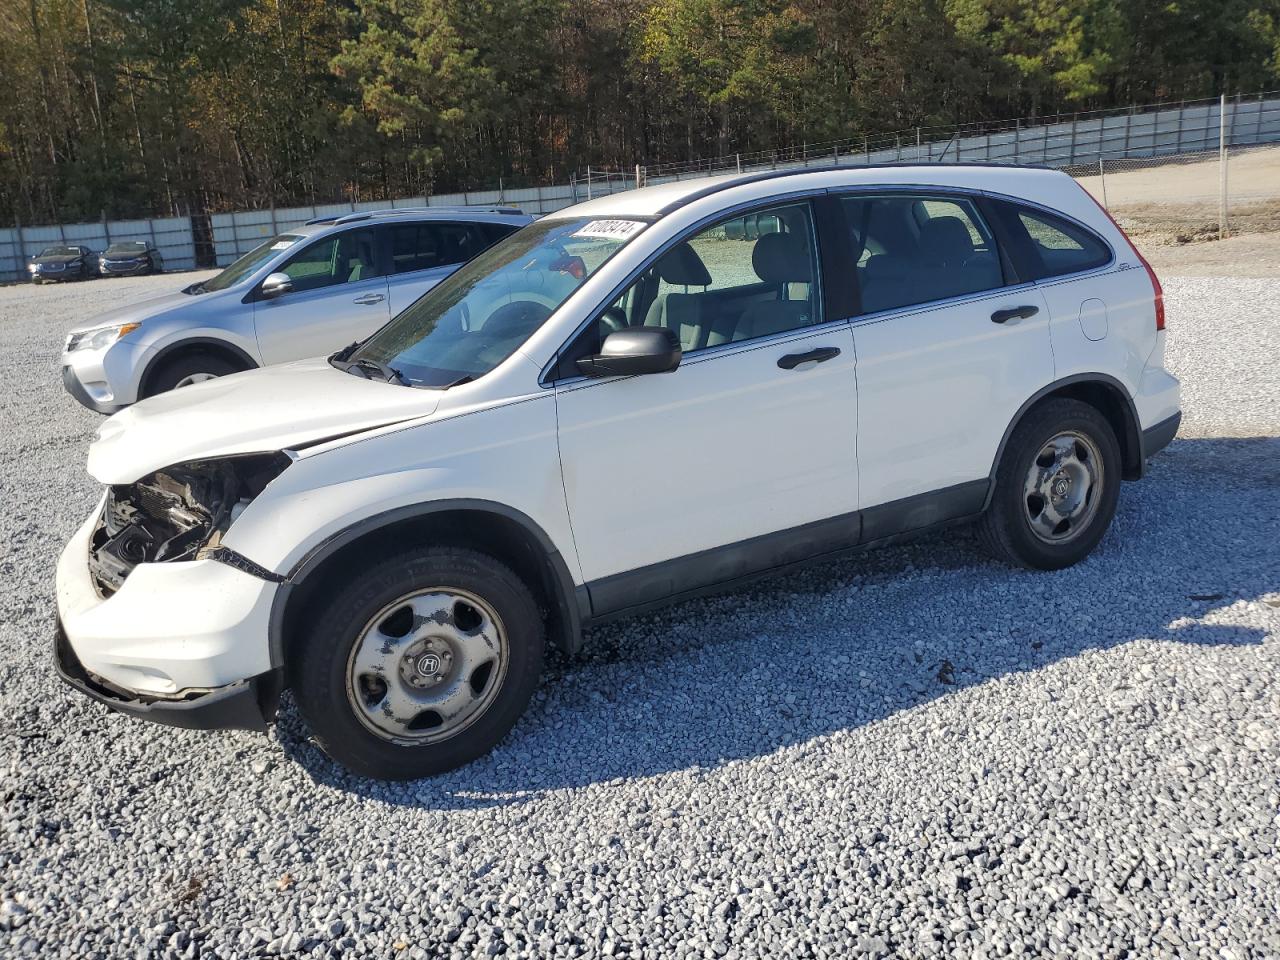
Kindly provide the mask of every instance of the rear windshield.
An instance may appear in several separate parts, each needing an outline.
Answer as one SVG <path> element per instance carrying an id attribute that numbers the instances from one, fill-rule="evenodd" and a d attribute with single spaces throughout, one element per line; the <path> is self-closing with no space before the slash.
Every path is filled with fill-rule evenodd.
<path id="1" fill-rule="evenodd" d="M 111 244 L 104 253 L 109 256 L 116 255 L 138 255 L 147 252 L 147 244 L 140 241 L 138 242 L 120 242 Z"/>

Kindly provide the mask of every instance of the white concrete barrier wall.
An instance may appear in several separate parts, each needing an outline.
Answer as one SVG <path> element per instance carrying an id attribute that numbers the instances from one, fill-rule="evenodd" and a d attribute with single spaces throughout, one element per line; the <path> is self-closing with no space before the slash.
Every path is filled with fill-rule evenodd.
<path id="1" fill-rule="evenodd" d="M 966 127 L 962 136 L 942 137 L 935 131 L 922 131 L 919 145 L 910 132 L 812 151 L 793 159 L 743 158 L 742 171 L 903 162 L 1000 162 L 1076 166 L 1112 159 L 1158 157 L 1217 149 L 1219 141 L 1220 105 L 1216 102 L 1173 106 L 980 133 Z M 316 218 L 377 209 L 431 206 L 514 205 L 535 216 L 550 213 L 589 197 L 630 189 L 635 183 L 629 175 L 615 175 L 553 186 L 479 191 L 381 201 L 329 204 L 215 214 L 209 217 L 217 265 L 224 266 L 268 238 Z M 168 269 L 192 269 L 195 265 L 195 246 L 189 217 L 0 229 L 0 280 L 26 279 L 26 260 L 52 242 L 80 243 L 99 251 L 115 240 L 152 239 L 161 251 Z M 1227 102 L 1228 144 L 1236 147 L 1280 141 L 1280 98 L 1257 97 Z M 698 177 L 737 168 L 733 161 L 723 157 L 719 162 L 660 173 L 656 168 L 645 182 L 652 184 Z"/>
<path id="2" fill-rule="evenodd" d="M 28 279 L 26 266 L 29 259 L 48 246 L 61 243 L 86 246 L 98 254 L 115 242 L 144 240 L 153 242 L 160 252 L 167 270 L 192 270 L 195 266 L 195 247 L 190 217 L 99 222 L 0 229 L 0 280 Z"/>

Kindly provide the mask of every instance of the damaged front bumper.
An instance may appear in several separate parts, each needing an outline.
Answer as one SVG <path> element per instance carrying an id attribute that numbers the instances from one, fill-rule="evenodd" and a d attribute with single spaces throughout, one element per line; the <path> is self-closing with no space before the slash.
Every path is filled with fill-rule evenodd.
<path id="1" fill-rule="evenodd" d="M 114 592 L 104 591 L 91 572 L 91 543 L 105 507 L 105 499 L 71 539 L 58 562 L 56 587 L 58 616 L 55 656 L 59 674 L 75 688 L 118 711 L 182 727 L 261 729 L 273 718 L 280 687 L 279 664 L 272 664 L 269 639 L 273 603 L 280 583 L 212 558 L 137 564 Z"/>
<path id="2" fill-rule="evenodd" d="M 55 667 L 62 680 L 78 691 L 115 711 L 164 725 L 195 729 L 234 729 L 263 732 L 275 716 L 282 687 L 282 671 L 278 669 L 217 689 L 188 692 L 182 699 L 148 698 L 115 686 L 90 674 L 76 657 L 59 618 L 55 625 L 54 646 Z"/>

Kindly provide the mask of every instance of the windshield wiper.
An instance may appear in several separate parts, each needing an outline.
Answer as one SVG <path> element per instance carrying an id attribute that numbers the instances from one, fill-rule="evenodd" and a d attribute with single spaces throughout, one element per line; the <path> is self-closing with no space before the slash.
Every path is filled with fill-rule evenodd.
<path id="1" fill-rule="evenodd" d="M 195 295 L 207 293 L 207 289 L 204 282 L 197 282 L 199 283 L 194 283 L 185 288 L 183 292 L 189 295 Z"/>
<path id="2" fill-rule="evenodd" d="M 338 362 L 346 361 L 358 347 L 361 342 L 355 341 L 331 355 L 328 359 L 330 363 L 336 366 Z"/>
<path id="3" fill-rule="evenodd" d="M 373 379 L 370 373 L 377 373 L 385 382 L 394 383 L 406 386 L 411 386 L 410 382 L 398 370 L 378 361 L 362 357 L 349 361 L 331 359 L 330 363 L 337 368 L 349 373 L 360 375 L 366 379 Z"/>

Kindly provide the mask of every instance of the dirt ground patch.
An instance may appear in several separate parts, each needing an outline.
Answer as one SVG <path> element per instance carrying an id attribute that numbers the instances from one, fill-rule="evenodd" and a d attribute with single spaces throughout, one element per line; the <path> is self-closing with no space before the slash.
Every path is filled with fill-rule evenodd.
<path id="1" fill-rule="evenodd" d="M 1193 161 L 1174 160 L 1154 166 L 1142 160 L 1125 170 L 1125 161 L 1117 161 L 1104 178 L 1097 176 L 1079 177 L 1079 181 L 1097 200 L 1106 202 L 1110 211 L 1133 238 L 1146 246 L 1191 244 L 1219 239 L 1219 207 L 1220 169 L 1216 155 Z M 1228 163 L 1228 235 L 1236 236 L 1280 231 L 1280 148 L 1266 147 L 1232 154 Z"/>
<path id="2" fill-rule="evenodd" d="M 1177 245 L 1160 242 L 1159 238 L 1134 234 L 1132 238 L 1160 276 L 1217 277 L 1280 277 L 1280 231 L 1234 236 L 1225 240 Z"/>

